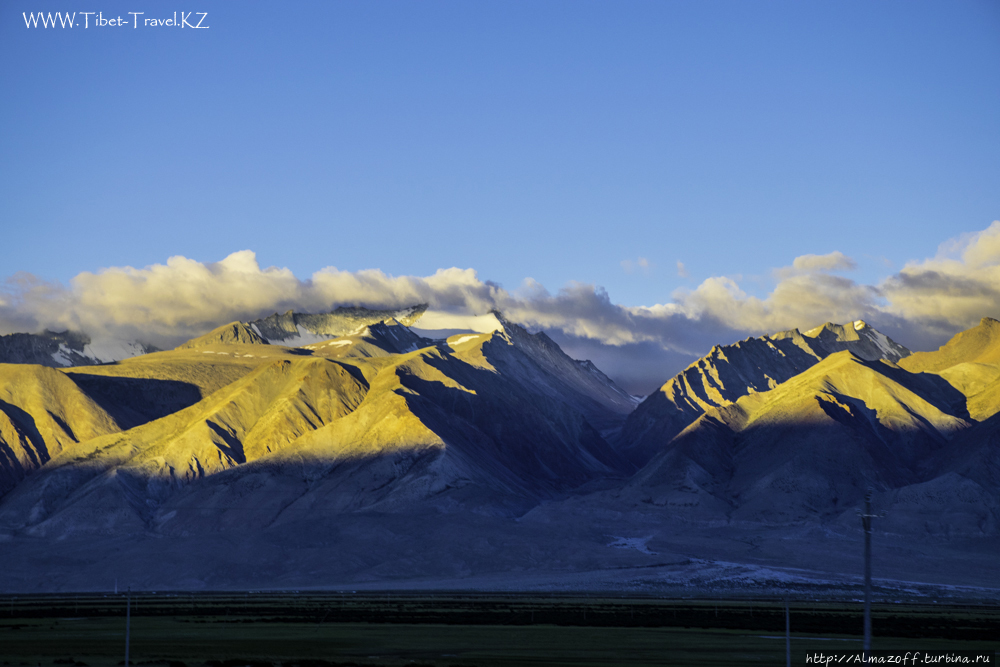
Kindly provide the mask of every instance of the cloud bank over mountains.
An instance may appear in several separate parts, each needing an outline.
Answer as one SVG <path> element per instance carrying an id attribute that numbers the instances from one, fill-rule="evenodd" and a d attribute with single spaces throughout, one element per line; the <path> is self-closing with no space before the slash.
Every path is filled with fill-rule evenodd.
<path id="1" fill-rule="evenodd" d="M 603 287 L 573 282 L 553 293 L 529 277 L 513 292 L 480 277 L 473 269 L 444 268 L 429 276 L 393 276 L 377 269 L 349 272 L 330 267 L 301 280 L 286 268 L 261 268 L 251 250 L 238 251 L 218 262 L 206 264 L 178 256 L 145 268 L 116 267 L 78 274 L 67 288 L 22 272 L 7 278 L 0 292 L 0 333 L 71 329 L 84 331 L 94 338 L 137 340 L 168 348 L 228 321 L 253 319 L 289 309 L 315 313 L 346 304 L 389 309 L 427 302 L 433 310 L 480 315 L 498 307 L 510 320 L 552 332 L 571 354 L 601 358 L 608 373 L 631 388 L 655 386 L 687 359 L 703 354 L 714 344 L 790 328 L 863 319 L 912 349 L 931 349 L 986 316 L 1000 316 L 1000 220 L 984 230 L 945 242 L 933 258 L 912 262 L 877 285 L 865 285 L 839 274 L 856 268 L 855 261 L 841 252 L 795 257 L 790 265 L 773 270 L 774 288 L 763 298 L 747 294 L 736 277 L 710 277 L 692 290 L 677 290 L 668 302 L 650 306 L 627 306 L 614 303 Z M 638 352 L 656 357 L 641 372 L 632 367 Z"/>

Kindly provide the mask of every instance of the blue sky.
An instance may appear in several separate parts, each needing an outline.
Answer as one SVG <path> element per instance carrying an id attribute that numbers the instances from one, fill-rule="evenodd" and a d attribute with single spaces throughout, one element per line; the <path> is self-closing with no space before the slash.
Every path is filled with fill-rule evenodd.
<path id="1" fill-rule="evenodd" d="M 573 280 L 605 288 L 614 303 L 633 306 L 667 303 L 678 288 L 694 289 L 712 276 L 741 276 L 741 289 L 764 298 L 773 287 L 773 271 L 801 255 L 842 252 L 856 263 L 851 280 L 874 285 L 912 261 L 932 257 L 941 242 L 987 228 L 1000 214 L 1000 4 L 985 1 L 939 2 L 224 2 L 201 0 L 183 9 L 206 12 L 207 30 L 131 27 L 27 29 L 22 12 L 100 11 L 106 16 L 172 18 L 174 8 L 160 2 L 5 1 L 0 10 L 0 216 L 5 244 L 0 277 L 22 272 L 65 285 L 81 271 L 162 263 L 176 254 L 207 264 L 249 248 L 261 266 L 286 267 L 303 280 L 325 266 L 423 277 L 447 267 L 469 268 L 513 291 L 529 276 L 554 292 Z"/>
<path id="2" fill-rule="evenodd" d="M 303 276 L 325 266 L 425 275 L 445 266 L 469 267 L 511 289 L 529 275 L 553 290 L 571 279 L 601 284 L 621 303 L 662 303 L 677 286 L 716 274 L 762 274 L 804 253 L 846 252 L 871 272 L 929 255 L 948 237 L 985 227 L 1000 214 L 1000 9 L 995 2 L 791 2 L 480 2 L 200 3 L 210 29 L 25 29 L 22 11 L 101 10 L 107 16 L 142 10 L 153 18 L 172 17 L 160 3 L 5 2 L 0 20 L 2 76 L 0 210 L 9 249 L 5 274 L 20 269 L 63 282 L 83 269 L 162 262 L 174 254 L 213 262 L 239 249 L 253 248 L 262 264 L 284 266 Z M 620 262 L 643 257 L 652 267 L 626 273 Z M 690 280 L 677 276 L 676 261 L 685 262 Z"/>

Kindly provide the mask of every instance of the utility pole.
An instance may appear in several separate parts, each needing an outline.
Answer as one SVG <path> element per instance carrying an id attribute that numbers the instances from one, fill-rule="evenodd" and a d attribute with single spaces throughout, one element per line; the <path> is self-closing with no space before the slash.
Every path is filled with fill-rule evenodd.
<path id="1" fill-rule="evenodd" d="M 865 507 L 863 513 L 859 512 L 861 517 L 864 534 L 864 570 L 865 586 L 864 609 L 864 629 L 863 650 L 865 658 L 871 657 L 871 602 L 872 592 L 871 569 L 871 548 L 872 518 L 884 518 L 884 513 L 873 514 L 871 502 L 873 492 L 870 487 L 865 494 Z"/>
<path id="2" fill-rule="evenodd" d="M 790 633 L 790 622 L 789 601 L 786 595 L 785 602 L 786 648 L 786 667 L 791 667 Z"/>
<path id="3" fill-rule="evenodd" d="M 129 667 L 129 653 L 130 631 L 130 586 L 127 593 L 127 608 L 126 625 L 125 648 L 125 662 L 124 660 L 125 667 Z"/>

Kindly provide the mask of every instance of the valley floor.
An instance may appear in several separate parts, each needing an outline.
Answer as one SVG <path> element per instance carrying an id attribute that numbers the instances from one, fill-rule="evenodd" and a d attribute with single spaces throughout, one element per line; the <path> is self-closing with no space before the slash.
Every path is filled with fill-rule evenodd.
<path id="1" fill-rule="evenodd" d="M 827 598 L 830 590 L 860 598 L 863 563 L 862 532 L 853 526 L 720 526 L 661 521 L 657 516 L 602 514 L 597 507 L 567 507 L 551 515 L 532 515 L 516 520 L 466 515 L 379 515 L 356 513 L 325 517 L 309 513 L 285 526 L 262 531 L 232 530 L 200 535 L 74 535 L 52 538 L 0 533 L 3 567 L 0 577 L 0 595 L 112 592 L 115 583 L 138 590 L 433 590 L 498 591 L 550 593 L 601 592 L 612 595 L 703 596 L 726 597 L 767 594 Z M 916 537 L 878 533 L 873 540 L 873 574 L 887 601 L 917 595 L 926 600 L 1000 599 L 1000 573 L 995 566 L 1000 543 L 996 537 Z"/>
<path id="2" fill-rule="evenodd" d="M 131 595 L 130 664 L 239 666 L 246 665 L 411 665 L 503 667 L 519 665 L 729 665 L 784 664 L 784 604 L 778 599 L 678 599 L 572 596 L 381 593 L 371 594 L 345 591 L 321 593 L 146 593 Z M 0 597 L 0 650 L 4 665 L 123 665 L 126 599 L 124 594 L 101 595 Z M 994 660 L 1000 634 L 1000 606 L 977 603 L 933 605 L 905 602 L 875 605 L 873 616 L 874 649 L 891 651 L 980 652 Z M 860 651 L 861 605 L 856 603 L 796 600 L 790 604 L 793 664 L 805 664 L 807 654 Z"/>

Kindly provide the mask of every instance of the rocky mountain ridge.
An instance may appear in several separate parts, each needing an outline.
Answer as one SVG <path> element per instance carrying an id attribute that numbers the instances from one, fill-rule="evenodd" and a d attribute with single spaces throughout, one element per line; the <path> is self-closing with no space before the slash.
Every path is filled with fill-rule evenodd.
<path id="1" fill-rule="evenodd" d="M 0 336 L 0 363 L 35 364 L 51 367 L 66 367 L 109 363 L 158 350 L 154 346 L 134 341 L 105 341 L 95 344 L 87 334 L 72 331 L 56 332 L 46 330 L 39 334 L 23 333 L 14 333 Z"/>
<path id="2" fill-rule="evenodd" d="M 147 519 L 146 500 L 159 504 L 194 481 L 217 479 L 217 474 L 265 459 L 280 467 L 289 458 L 322 460 L 327 467 L 343 459 L 380 452 L 401 461 L 437 462 L 422 474 L 432 489 L 438 476 L 451 480 L 443 487 L 491 489 L 499 507 L 540 497 L 628 467 L 589 422 L 623 416 L 622 391 L 602 375 L 564 355 L 541 335 L 532 336 L 513 323 L 494 333 L 453 336 L 445 341 L 425 340 L 391 317 L 347 335 L 293 349 L 270 344 L 242 323 L 223 326 L 172 351 L 148 355 L 101 370 L 135 382 L 150 369 L 198 365 L 201 359 L 227 357 L 246 366 L 241 377 L 188 406 L 124 431 L 111 420 L 110 433 L 77 446 L 72 452 L 33 459 L 46 489 L 53 483 L 74 498 L 66 509 L 74 518 L 59 525 L 83 525 L 94 509 L 83 498 L 106 502 L 105 493 L 121 493 L 120 503 Z M 33 498 L 32 509 L 11 514 L 32 517 L 31 523 L 14 523 L 18 530 L 52 521 L 57 499 L 18 488 L 13 496 Z M 119 415 L 137 409 L 127 397 L 103 393 L 99 398 L 119 402 L 111 411 Z M 414 485 L 414 473 L 384 481 L 383 487 Z M 118 488 L 123 479 L 147 479 L 142 491 Z M 88 387 L 86 369 L 75 369 L 70 385 Z M 366 468 L 385 466 L 385 457 L 375 457 Z M 80 477 L 83 460 L 91 476 Z M 361 507 L 375 502 L 358 498 Z M 165 380 L 147 378 L 154 385 Z"/>
<path id="3" fill-rule="evenodd" d="M 282 314 L 275 313 L 268 317 L 246 322 L 232 322 L 187 342 L 184 346 L 196 346 L 209 342 L 263 342 L 295 347 L 336 337 L 391 318 L 411 326 L 427 309 L 426 303 L 406 308 L 394 310 L 374 310 L 361 307 L 339 307 L 327 313 L 300 313 L 290 310 Z M 84 332 L 73 331 L 55 332 L 46 330 L 41 333 L 14 333 L 0 336 L 0 363 L 35 364 L 58 368 L 112 363 L 160 350 L 155 346 L 138 341 L 104 340 L 95 342 Z"/>
<path id="4" fill-rule="evenodd" d="M 939 574 L 919 569 L 913 545 L 928 543 L 973 577 L 1000 537 L 1000 324 L 989 318 L 936 351 L 911 354 L 862 322 L 785 332 L 715 348 L 633 410 L 634 401 L 590 363 L 572 360 L 544 333 L 533 334 L 495 314 L 499 329 L 432 339 L 414 333 L 394 312 L 309 343 L 293 316 L 298 346 L 275 344 L 259 323 L 231 323 L 172 350 L 147 354 L 109 365 L 56 369 L 27 364 L 0 364 L 0 538 L 11 571 L 28 571 L 46 561 L 50 587 L 86 587 L 120 559 L 107 549 L 125 549 L 131 575 L 159 588 L 243 586 L 267 573 L 269 587 L 311 579 L 324 585 L 480 576 L 553 576 L 586 571 L 601 580 L 670 552 L 677 557 L 797 566 L 788 545 L 821 558 L 837 540 L 856 540 L 856 509 L 867 487 L 888 512 L 883 540 L 896 540 L 893 565 L 919 579 Z M 164 559 L 163 545 L 187 545 L 184 552 L 172 551 L 183 572 Z M 49 556 L 69 547 L 74 554 L 70 571 Z M 246 572 L 219 545 L 239 543 Z"/>
<path id="5" fill-rule="evenodd" d="M 693 363 L 646 398 L 628 418 L 618 439 L 622 451 L 637 465 L 643 465 L 686 427 L 709 409 L 727 405 L 749 394 L 768 391 L 811 367 L 832 354 L 846 350 L 865 360 L 883 359 L 895 363 L 911 352 L 860 320 L 859 320 L 847 325 L 828 323 L 802 333 L 797 328 L 767 336 L 751 337 L 730 345 L 714 346 L 708 354 Z"/>

